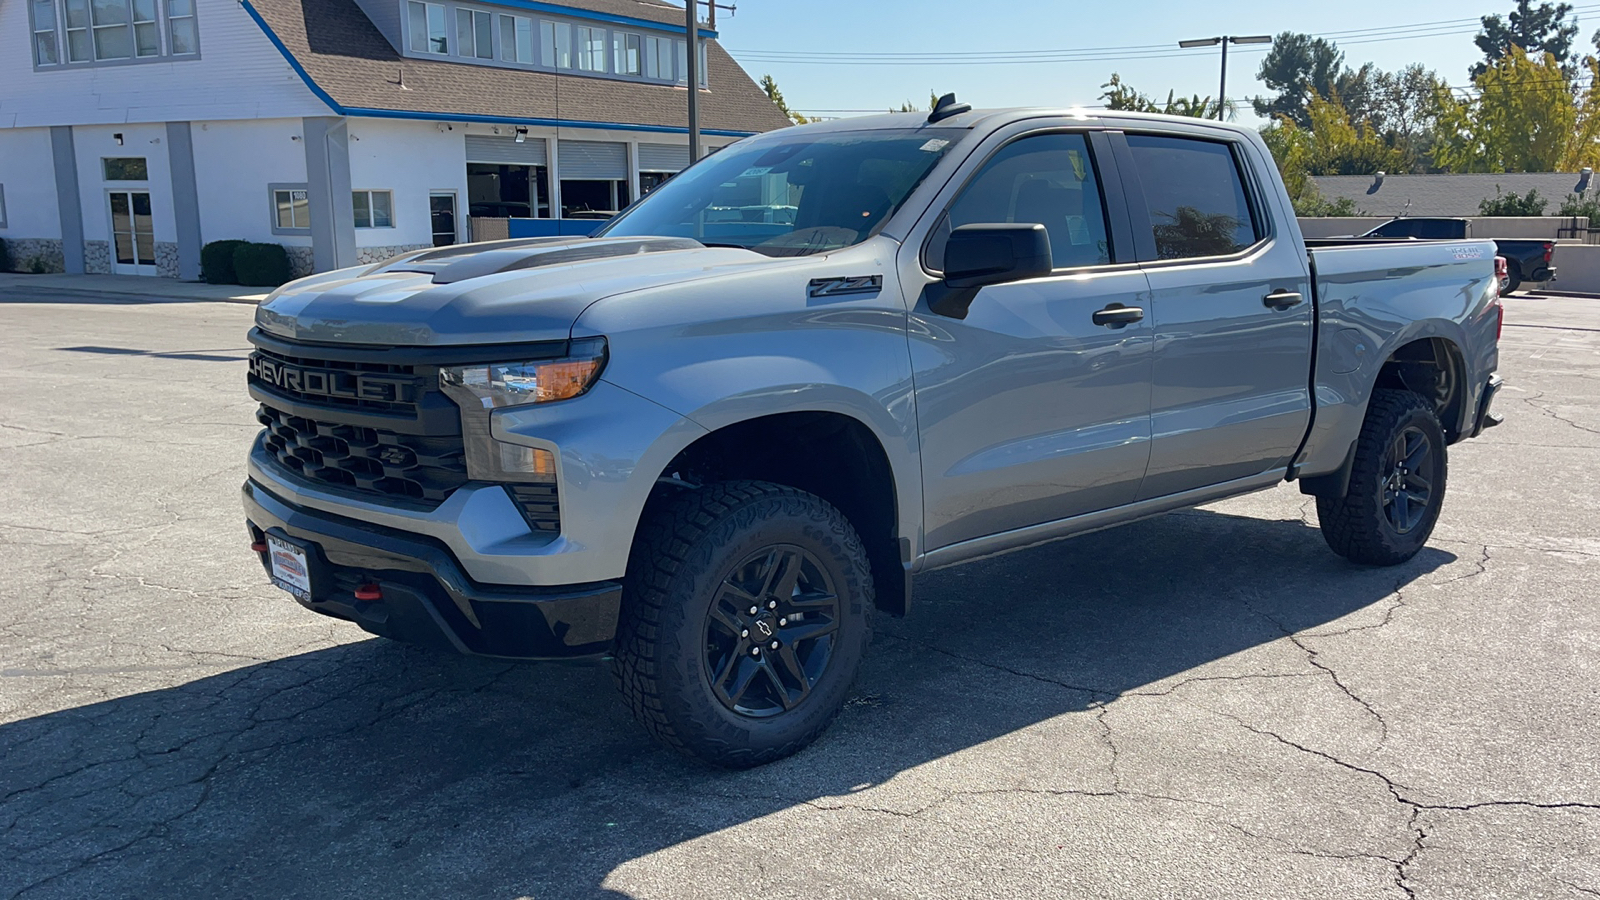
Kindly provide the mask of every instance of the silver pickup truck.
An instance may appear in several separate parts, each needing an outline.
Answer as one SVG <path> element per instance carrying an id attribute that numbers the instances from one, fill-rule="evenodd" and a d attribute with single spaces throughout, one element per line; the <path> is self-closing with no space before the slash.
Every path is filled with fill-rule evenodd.
<path id="1" fill-rule="evenodd" d="M 820 734 L 841 706 L 869 641 L 872 615 L 907 613 L 914 574 L 1291 481 L 1313 496 L 1329 547 L 1358 564 L 1390 565 L 1410 559 L 1429 537 L 1445 496 L 1447 447 L 1492 425 L 1501 310 L 1491 241 L 1367 244 L 1304 241 L 1269 153 L 1252 130 L 1192 119 L 1045 109 L 974 111 L 948 101 L 931 115 L 891 115 L 801 126 L 742 140 L 685 171 L 588 237 L 506 241 L 432 249 L 287 284 L 258 309 L 248 380 L 264 428 L 251 447 L 243 499 L 252 543 L 273 581 L 311 609 L 392 639 L 501 658 L 609 658 L 630 708 L 657 739 L 721 766 L 753 766 L 794 752 Z"/>

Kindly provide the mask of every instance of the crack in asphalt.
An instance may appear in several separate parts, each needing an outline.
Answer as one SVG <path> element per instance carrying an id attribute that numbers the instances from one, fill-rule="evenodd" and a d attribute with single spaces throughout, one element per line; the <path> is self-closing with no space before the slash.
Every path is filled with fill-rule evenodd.
<path id="1" fill-rule="evenodd" d="M 1574 428 L 1591 434 L 1600 435 L 1600 429 L 1593 428 L 1574 421 L 1559 414 L 1549 407 L 1536 402 L 1543 397 L 1545 392 L 1541 391 L 1527 397 L 1517 397 L 1516 399 L 1529 405 L 1549 417 L 1566 424 Z"/>

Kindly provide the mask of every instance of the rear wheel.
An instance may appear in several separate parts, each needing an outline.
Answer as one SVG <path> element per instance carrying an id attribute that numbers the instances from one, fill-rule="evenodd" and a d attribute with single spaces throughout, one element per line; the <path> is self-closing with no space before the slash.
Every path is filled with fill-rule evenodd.
<path id="1" fill-rule="evenodd" d="M 636 717 L 661 742 L 716 765 L 739 768 L 763 764 L 794 753 L 818 737 L 840 709 L 870 638 L 868 615 L 874 601 L 865 550 L 851 524 L 825 500 L 793 488 L 762 482 L 726 482 L 683 493 L 655 512 L 641 530 L 630 559 L 614 669 L 622 691 Z"/>
<path id="2" fill-rule="evenodd" d="M 1520 289 L 1522 280 L 1520 271 L 1514 264 L 1508 267 L 1507 276 L 1503 282 L 1501 292 L 1502 296 L 1510 294 Z"/>
<path id="3" fill-rule="evenodd" d="M 1375 390 L 1359 437 L 1348 490 L 1342 497 L 1318 496 L 1317 507 L 1321 531 L 1331 549 L 1354 562 L 1372 565 L 1392 565 L 1408 561 L 1423 548 L 1436 523 L 1444 497 L 1447 473 L 1445 437 L 1435 412 L 1428 400 L 1407 390 Z"/>

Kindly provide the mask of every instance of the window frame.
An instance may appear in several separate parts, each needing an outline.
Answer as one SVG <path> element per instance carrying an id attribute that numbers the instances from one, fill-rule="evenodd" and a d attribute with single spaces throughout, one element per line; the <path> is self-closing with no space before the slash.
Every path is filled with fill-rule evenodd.
<path id="1" fill-rule="evenodd" d="M 117 0 L 125 22 L 97 24 L 94 19 L 94 4 L 85 0 L 80 4 L 72 0 L 47 0 L 54 21 L 50 28 L 41 27 L 38 6 L 34 0 L 27 0 L 30 57 L 35 71 L 55 71 L 77 68 L 129 65 L 198 59 L 201 55 L 197 5 L 191 0 L 187 14 L 173 15 L 172 0 L 152 0 L 153 18 L 138 19 L 137 0 Z M 128 42 L 129 55 L 100 58 L 96 35 L 124 28 Z M 174 50 L 173 27 L 184 22 L 193 23 L 193 48 L 182 52 Z M 140 54 L 139 37 L 141 25 L 154 32 L 156 48 L 153 53 Z M 55 62 L 40 62 L 41 39 L 47 40 L 55 53 Z M 72 25 L 71 5 L 80 5 L 85 18 L 84 25 Z M 81 35 L 85 56 L 79 59 L 74 56 L 74 35 Z"/>
<path id="2" fill-rule="evenodd" d="M 101 163 L 100 172 L 102 181 L 111 185 L 134 184 L 146 184 L 150 181 L 149 172 L 149 158 L 145 156 L 136 157 L 118 156 L 104 156 L 100 158 Z M 144 178 L 112 178 L 106 164 L 114 159 L 119 160 L 138 160 L 144 167 Z"/>
<path id="3" fill-rule="evenodd" d="M 1277 238 L 1276 223 L 1267 213 L 1262 201 L 1263 189 L 1255 166 L 1249 164 L 1242 140 L 1219 134 L 1145 128 L 1117 130 L 1115 145 L 1119 163 L 1128 173 L 1124 182 L 1131 225 L 1140 263 L 1144 267 L 1187 265 L 1241 260 L 1264 250 Z M 1242 190 L 1256 241 L 1228 254 L 1164 259 L 1159 256 L 1147 199 L 1132 148 L 1126 140 L 1126 136 L 1146 136 L 1219 145 L 1227 148 Z"/>
<path id="4" fill-rule="evenodd" d="M 959 183 L 943 202 L 933 204 L 939 208 L 922 240 L 917 259 L 925 274 L 943 279 L 942 260 L 934 261 L 930 256 L 932 248 L 948 218 L 949 212 L 996 157 L 1011 146 L 1027 139 L 1061 134 L 1082 136 L 1100 195 L 1102 211 L 1105 218 L 1109 262 L 1067 267 L 1053 266 L 1050 277 L 1115 269 L 1124 269 L 1137 264 L 1133 243 L 1126 229 L 1128 210 L 1120 169 L 1120 163 L 1105 136 L 1105 129 L 1053 125 L 1044 127 L 1035 126 L 1016 134 L 1005 136 L 991 149 L 973 157 L 978 161 L 966 169 Z"/>
<path id="5" fill-rule="evenodd" d="M 536 65 L 537 49 L 535 30 L 536 20 L 531 17 L 511 13 L 501 12 L 496 14 L 498 18 L 496 34 L 499 45 L 497 52 L 498 61 L 519 67 Z M 526 24 L 528 54 L 526 59 L 520 58 L 520 41 L 522 36 L 519 27 Z M 510 41 L 508 42 L 508 24 Z"/>
<path id="6" fill-rule="evenodd" d="M 617 75 L 643 79 L 644 65 L 644 35 L 638 32 L 632 32 L 620 29 L 612 29 L 610 33 L 613 60 L 612 73 Z M 632 71 L 623 70 L 623 61 L 628 58 L 630 51 L 628 45 L 631 40 L 633 46 L 631 50 L 636 66 Z"/>
<path id="7" fill-rule="evenodd" d="M 269 217 L 272 234 L 291 236 L 296 235 L 307 236 L 311 234 L 310 218 L 311 214 L 308 183 L 268 183 Z M 290 191 L 302 191 L 306 193 L 306 208 L 307 222 L 304 227 L 281 225 L 278 216 L 277 193 Z"/>
<path id="8" fill-rule="evenodd" d="M 353 227 L 357 229 L 392 229 L 396 227 L 395 207 L 392 189 L 352 189 L 352 220 L 354 221 L 356 195 L 367 195 L 368 225 L 363 225 L 356 221 Z M 378 194 L 388 195 L 388 208 L 389 220 L 387 224 L 380 225 L 376 223 L 376 218 L 373 213 L 375 208 L 371 198 Z"/>

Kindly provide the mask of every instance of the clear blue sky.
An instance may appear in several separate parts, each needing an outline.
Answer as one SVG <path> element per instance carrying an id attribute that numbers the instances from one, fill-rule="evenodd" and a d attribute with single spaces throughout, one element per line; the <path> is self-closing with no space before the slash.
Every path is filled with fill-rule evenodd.
<path id="1" fill-rule="evenodd" d="M 1218 90 L 1218 49 L 1178 50 L 1176 41 L 1224 34 L 1251 35 L 1293 31 L 1328 36 L 1345 50 L 1347 65 L 1371 61 L 1388 70 L 1421 61 L 1454 85 L 1468 85 L 1467 68 L 1481 56 L 1472 42 L 1478 16 L 1510 11 L 1512 0 L 1497 4 L 1425 0 L 1403 3 L 1360 0 L 1308 4 L 1246 0 L 1225 3 L 1032 0 L 739 0 L 735 17 L 719 11 L 720 41 L 755 79 L 771 73 L 792 109 L 850 116 L 849 110 L 886 109 L 907 100 L 925 106 L 930 89 L 956 92 L 961 99 L 979 106 L 1099 104 L 1100 87 L 1114 71 L 1140 91 L 1164 99 L 1168 90 L 1213 97 Z M 1099 55 L 1138 58 L 960 65 L 980 54 L 1124 47 L 1156 49 L 1102 51 Z M 1265 47 L 1236 46 L 1230 49 L 1228 95 L 1238 100 L 1266 90 L 1254 77 Z M 823 59 L 822 54 L 935 54 L 940 60 L 890 65 L 814 64 L 777 58 L 774 52 Z M 1600 25 L 1600 2 L 1576 0 L 1582 48 Z M 1258 122 L 1243 103 L 1239 121 Z M 1443 23 L 1416 29 L 1400 28 L 1419 23 Z"/>

